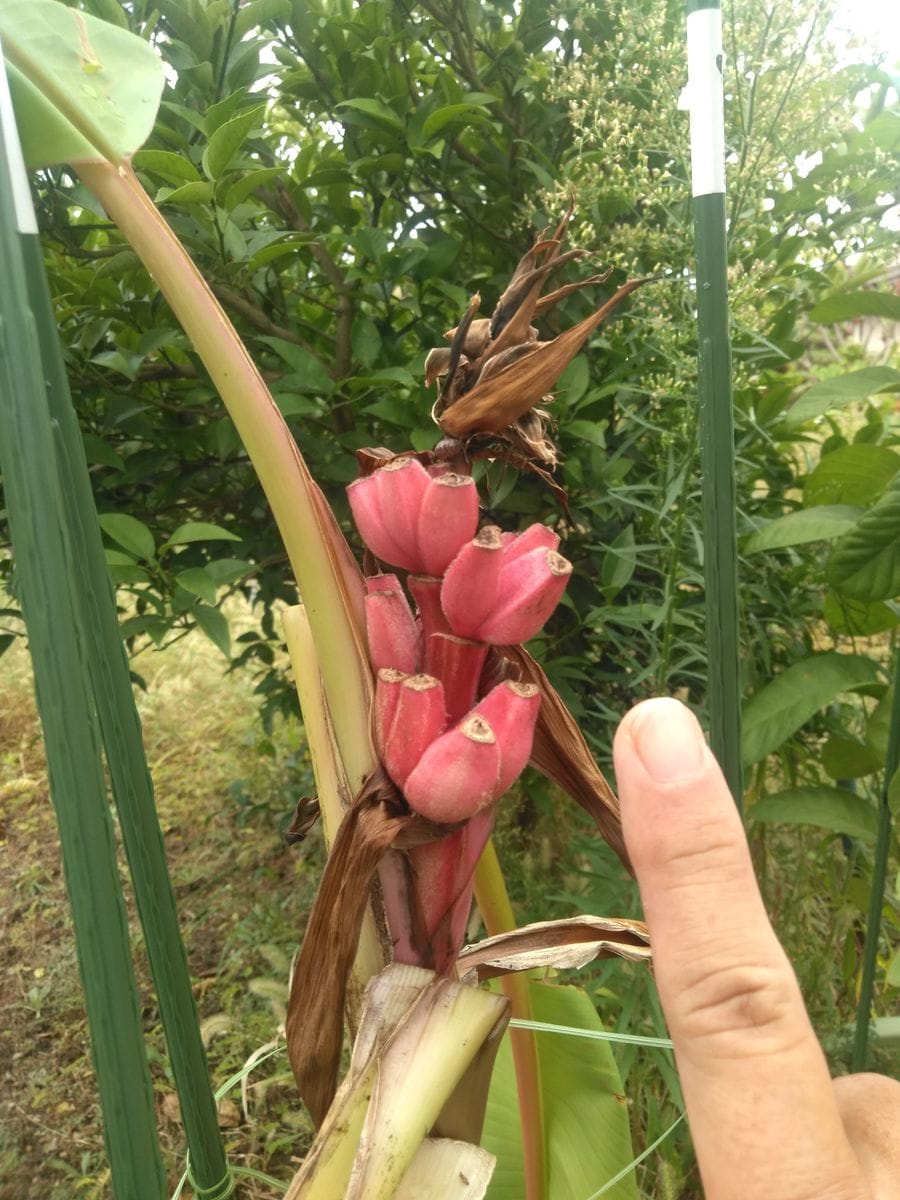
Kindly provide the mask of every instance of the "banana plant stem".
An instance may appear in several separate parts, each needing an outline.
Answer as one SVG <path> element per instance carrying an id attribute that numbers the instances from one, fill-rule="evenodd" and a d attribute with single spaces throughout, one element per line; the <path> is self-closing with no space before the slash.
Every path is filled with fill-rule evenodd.
<path id="1" fill-rule="evenodd" d="M 267 495 L 313 628 L 322 666 L 324 685 L 332 707 L 336 735 L 351 788 L 356 791 L 375 765 L 369 732 L 371 679 L 364 649 L 362 606 L 363 585 L 342 536 L 255 364 L 199 271 L 127 165 L 104 162 L 76 163 L 79 175 L 100 200 L 157 283 L 195 347 L 232 418 Z"/>
<path id="2" fill-rule="evenodd" d="M 509 1033 L 516 1079 L 522 1138 L 526 1200 L 544 1200 L 545 1189 L 544 1136 L 540 1084 L 540 1073 L 535 1034 L 531 1029 L 510 1028 Z M 474 895 L 489 936 L 511 931 L 516 924 L 493 840 L 488 840 L 476 867 L 474 878 Z M 528 976 L 524 973 L 511 973 L 500 978 L 500 987 L 511 1003 L 512 1018 L 531 1022 L 533 1018 L 530 1000 Z"/>

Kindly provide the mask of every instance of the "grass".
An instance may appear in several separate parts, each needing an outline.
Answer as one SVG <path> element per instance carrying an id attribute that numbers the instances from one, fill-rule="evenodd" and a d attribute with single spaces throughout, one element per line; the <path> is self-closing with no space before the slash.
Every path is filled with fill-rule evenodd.
<path id="1" fill-rule="evenodd" d="M 163 652 L 143 652 L 134 667 L 148 684 L 139 698 L 147 748 L 214 1084 L 219 1087 L 258 1048 L 276 1039 L 284 1010 L 290 956 L 297 945 L 323 862 L 318 829 L 299 847 L 287 848 L 281 836 L 298 798 L 314 789 L 299 725 L 281 722 L 270 737 L 262 732 L 252 679 L 241 673 L 225 674 L 223 657 L 201 634 L 191 634 Z M 3 686 L 0 702 L 0 892 L 0 981 L 2 1089 L 0 1093 L 0 1200 L 107 1200 L 110 1195 L 78 976 L 26 653 L 17 645 L 2 658 Z M 836 1069 L 846 1069 L 851 1037 L 859 931 L 867 893 L 857 863 L 838 838 L 805 828 L 770 827 L 753 837 L 754 851 L 776 927 L 795 963 L 816 1028 Z M 592 834 L 580 811 L 535 779 L 528 783 L 529 800 L 502 806 L 497 838 L 520 922 L 587 911 L 605 915 L 638 914 L 637 892 L 612 855 Z M 229 1160 L 287 1181 L 309 1142 L 310 1130 L 284 1057 L 278 1054 L 251 1073 L 244 1097 L 236 1087 L 219 1107 Z M 636 1154 L 650 1146 L 678 1116 L 681 1101 L 670 1053 L 628 1045 L 615 1048 L 630 1099 Z M 609 1029 L 663 1037 L 664 1024 L 649 974 L 615 961 L 590 968 L 581 974 Z M 161 1135 L 172 1191 L 183 1171 L 183 1141 L 159 1023 L 136 923 L 131 919 Z M 638 1170 L 644 1200 L 686 1200 L 700 1194 L 687 1132 L 683 1123 Z M 241 1179 L 244 1200 L 269 1200 L 279 1193 L 259 1180 Z M 878 1060 L 879 1069 L 897 1072 L 900 1062 Z"/>

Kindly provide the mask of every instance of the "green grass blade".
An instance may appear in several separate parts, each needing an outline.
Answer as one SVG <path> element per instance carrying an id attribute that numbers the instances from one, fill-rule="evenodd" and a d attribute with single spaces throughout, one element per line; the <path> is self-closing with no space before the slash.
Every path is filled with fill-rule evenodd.
<path id="1" fill-rule="evenodd" d="M 28 235 L 21 238 L 28 283 L 30 307 L 36 318 L 58 465 L 66 505 L 64 514 L 75 574 L 72 584 L 77 617 L 85 634 L 83 643 L 109 771 L 164 1028 L 194 1175 L 201 1188 L 213 1188 L 227 1175 L 227 1167 L 177 912 L 169 874 L 125 651 L 122 642 L 80 434 L 65 376 L 38 238 Z"/>
<path id="2" fill-rule="evenodd" d="M 17 581 L 29 635 L 39 708 L 46 742 L 51 794 L 59 823 L 66 880 L 71 904 L 113 1185 L 117 1200 L 152 1200 L 165 1195 L 165 1180 L 156 1130 L 154 1104 L 143 1039 L 140 1006 L 130 955 L 128 926 L 118 876 L 111 817 L 106 797 L 96 716 L 71 587 L 72 547 L 67 540 L 63 518 L 66 503 L 60 487 L 35 317 L 30 310 L 21 246 L 22 206 L 14 202 L 8 141 L 15 135 L 7 104 L 0 128 L 0 338 L 0 464 L 16 562 Z M 0 83 L 6 101 L 4 74 Z"/>
<path id="3" fill-rule="evenodd" d="M 900 764 L 900 649 L 894 658 L 894 690 L 884 778 L 879 809 L 879 823 L 877 832 L 870 899 L 863 952 L 862 969 L 851 1068 L 855 1072 L 866 1070 L 871 1009 L 889 854 L 892 837 L 892 816 L 889 793 L 891 784 Z"/>
<path id="4" fill-rule="evenodd" d="M 597 1200 L 607 1193 L 647 1158 L 670 1136 L 685 1117 L 685 1113 L 681 1113 L 662 1134 L 626 1167 L 591 1195 L 587 1200 Z"/>
<path id="5" fill-rule="evenodd" d="M 518 1028 L 529 1029 L 539 1033 L 555 1034 L 565 1036 L 578 1037 L 617 1043 L 650 1047 L 660 1049 L 673 1050 L 673 1044 L 670 1039 L 643 1035 L 629 1034 L 601 1029 L 589 1029 L 522 1019 L 512 1018 L 509 1023 L 510 1028 Z"/>

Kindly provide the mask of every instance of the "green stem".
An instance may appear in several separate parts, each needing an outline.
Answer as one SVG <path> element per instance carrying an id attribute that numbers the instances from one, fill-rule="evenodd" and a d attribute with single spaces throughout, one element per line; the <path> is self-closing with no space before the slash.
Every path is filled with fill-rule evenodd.
<path id="1" fill-rule="evenodd" d="M 524 1165 L 526 1200 L 543 1200 L 545 1192 L 544 1136 L 539 1067 L 535 1034 L 527 1028 L 510 1028 L 509 1033 L 515 1071 L 520 1115 Z M 474 878 L 474 892 L 477 904 L 489 936 L 511 931 L 517 927 L 493 840 L 488 840 L 476 867 Z M 533 1021 L 527 973 L 517 973 L 501 976 L 499 983 L 510 1002 L 513 1019 Z"/>
<path id="2" fill-rule="evenodd" d="M 900 651 L 896 652 L 894 664 L 894 692 L 885 771 L 880 803 L 870 899 L 863 952 L 862 972 L 851 1067 L 854 1072 L 865 1071 L 867 1064 L 869 1030 L 882 911 L 892 830 L 892 816 L 889 798 L 890 785 L 900 765 Z"/>
<path id="3" fill-rule="evenodd" d="M 664 695 L 668 690 L 669 661 L 676 608 L 676 600 L 684 525 L 688 509 L 687 500 L 691 484 L 691 471 L 685 467 L 684 478 L 677 502 L 677 515 L 672 538 L 672 546 L 665 578 L 665 591 L 666 615 L 663 626 L 659 656 L 656 687 L 659 694 Z M 657 539 L 661 540 L 662 519 L 657 523 Z M 692 445 L 691 458 L 695 451 L 695 431 L 691 438 Z"/>

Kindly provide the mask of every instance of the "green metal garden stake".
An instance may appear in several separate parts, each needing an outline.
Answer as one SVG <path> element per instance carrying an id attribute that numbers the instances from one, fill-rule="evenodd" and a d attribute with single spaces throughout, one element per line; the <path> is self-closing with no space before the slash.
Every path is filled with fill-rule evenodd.
<path id="1" fill-rule="evenodd" d="M 851 1062 L 851 1071 L 860 1072 L 867 1069 L 869 1035 L 873 994 L 889 855 L 892 839 L 892 813 L 889 793 L 891 784 L 900 767 L 900 649 L 895 654 L 893 675 L 894 689 L 884 777 L 879 808 L 879 821 L 876 838 L 870 898 L 866 926 L 859 997 Z"/>
<path id="2" fill-rule="evenodd" d="M 690 113 L 692 182 L 696 255 L 701 459 L 704 531 L 704 569 L 706 600 L 708 673 L 707 703 L 711 743 L 739 808 L 742 795 L 741 732 L 741 701 L 735 483 L 730 340 L 727 280 L 723 66 L 721 9 L 719 0 L 687 0 L 688 85 L 684 101 Z"/>

